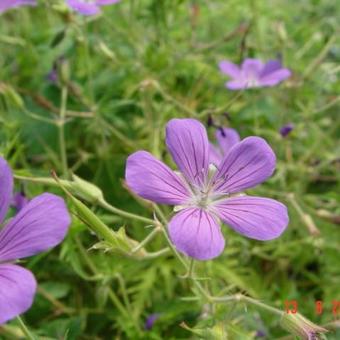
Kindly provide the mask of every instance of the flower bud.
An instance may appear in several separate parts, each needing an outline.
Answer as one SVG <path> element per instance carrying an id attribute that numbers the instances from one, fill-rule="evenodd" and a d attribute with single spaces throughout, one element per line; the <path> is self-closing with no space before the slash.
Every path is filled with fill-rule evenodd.
<path id="1" fill-rule="evenodd" d="M 304 340 L 310 340 L 325 339 L 323 333 L 327 332 L 327 330 L 315 324 L 300 314 L 299 313 L 293 314 L 284 313 L 284 314 L 281 320 L 281 326 L 293 335 L 297 336 Z"/>
<path id="2" fill-rule="evenodd" d="M 104 199 L 102 191 L 96 186 L 93 184 L 84 180 L 77 176 L 73 174 L 73 180 L 70 184 L 70 189 L 72 193 L 79 197 L 80 197 L 88 202 L 93 203 L 95 203 L 99 201 Z"/>
<path id="3" fill-rule="evenodd" d="M 280 128 L 280 133 L 283 138 L 288 136 L 294 128 L 294 125 L 291 123 L 289 123 L 285 125 Z"/>

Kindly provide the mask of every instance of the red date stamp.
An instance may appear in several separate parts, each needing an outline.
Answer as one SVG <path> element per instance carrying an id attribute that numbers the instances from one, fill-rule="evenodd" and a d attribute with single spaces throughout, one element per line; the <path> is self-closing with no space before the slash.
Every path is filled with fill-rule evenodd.
<path id="1" fill-rule="evenodd" d="M 340 316 L 340 300 L 333 300 L 331 306 L 325 306 L 324 302 L 320 300 L 316 300 L 314 306 L 315 304 L 314 310 L 316 315 L 320 315 L 324 313 L 323 312 L 327 310 L 332 312 L 333 316 Z M 285 300 L 284 303 L 284 308 L 286 313 L 289 314 L 294 314 L 298 313 L 298 301 L 296 300 Z"/>

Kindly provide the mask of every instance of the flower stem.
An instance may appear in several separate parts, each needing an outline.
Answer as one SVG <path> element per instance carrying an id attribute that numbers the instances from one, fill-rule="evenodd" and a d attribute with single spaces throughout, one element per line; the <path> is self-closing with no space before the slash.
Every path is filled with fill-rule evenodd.
<path id="1" fill-rule="evenodd" d="M 150 233 L 149 233 L 147 237 L 142 241 L 133 249 L 132 249 L 131 253 L 135 253 L 139 251 L 141 249 L 153 239 L 161 230 L 159 227 L 157 227 Z"/>
<path id="2" fill-rule="evenodd" d="M 115 214 L 126 218 L 138 220 L 145 223 L 153 225 L 157 225 L 159 223 L 155 221 L 155 220 L 138 215 L 131 213 L 125 211 L 115 207 L 108 203 L 105 199 L 102 199 L 96 202 L 100 207 L 101 207 Z M 50 178 L 38 177 L 31 177 L 18 175 L 14 174 L 15 179 L 27 181 L 49 185 L 55 186 L 59 184 Z M 59 183 L 66 187 L 69 182 L 64 180 L 59 179 Z"/>
<path id="3" fill-rule="evenodd" d="M 161 226 L 163 234 L 171 250 L 175 256 L 181 263 L 187 272 L 190 273 L 190 267 L 180 254 L 179 254 L 171 241 L 165 228 L 168 224 L 168 222 L 160 208 L 156 205 L 154 206 L 156 212 L 159 216 L 163 224 Z M 207 301 L 211 302 L 212 300 L 211 296 L 210 295 L 203 287 L 194 277 L 190 277 L 194 284 L 201 294 Z"/>
<path id="4" fill-rule="evenodd" d="M 131 213 L 125 211 L 115 207 L 111 205 L 107 202 L 104 200 L 99 200 L 98 203 L 98 205 L 107 210 L 111 212 L 120 216 L 141 221 L 150 224 L 155 225 L 157 222 L 151 219 L 141 216 Z"/>
<path id="5" fill-rule="evenodd" d="M 31 340 L 35 340 L 37 339 L 29 330 L 22 319 L 21 318 L 20 316 L 17 316 L 17 320 L 22 331 L 26 337 L 27 339 Z"/>
<path id="6" fill-rule="evenodd" d="M 212 297 L 212 300 L 217 303 L 230 302 L 234 302 L 234 301 L 238 302 L 242 301 L 246 303 L 254 305 L 273 314 L 277 315 L 281 317 L 282 316 L 284 312 L 276 308 L 270 306 L 264 303 L 250 297 L 246 296 L 242 294 L 236 294 L 234 295 L 222 297 Z"/>
<path id="7" fill-rule="evenodd" d="M 60 154 L 62 166 L 63 174 L 65 178 L 68 178 L 68 169 L 67 158 L 65 140 L 65 134 L 64 127 L 65 125 L 66 107 L 68 92 L 67 85 L 62 85 L 61 99 L 60 114 L 58 126 L 59 132 L 59 144 Z"/>

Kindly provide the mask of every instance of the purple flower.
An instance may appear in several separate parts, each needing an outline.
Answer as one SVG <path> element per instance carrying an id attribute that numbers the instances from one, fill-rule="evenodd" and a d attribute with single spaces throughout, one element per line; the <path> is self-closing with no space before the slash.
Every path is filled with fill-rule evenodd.
<path id="1" fill-rule="evenodd" d="M 247 237 L 259 240 L 271 240 L 281 235 L 288 223 L 288 216 L 286 207 L 281 203 L 273 199 L 240 195 L 241 191 L 256 186 L 271 176 L 275 169 L 276 157 L 272 150 L 263 138 L 255 137 L 249 137 L 234 145 L 225 156 L 217 168 L 210 164 L 209 142 L 205 128 L 199 121 L 192 119 L 172 119 L 166 126 L 166 143 L 174 161 L 180 170 L 179 174 L 173 171 L 166 165 L 145 151 L 138 151 L 128 157 L 126 167 L 126 180 L 129 187 L 140 196 L 157 203 L 174 205 L 177 212 L 170 221 L 168 227 L 170 238 L 178 250 L 191 257 L 201 260 L 207 260 L 218 256 L 223 252 L 225 241 L 220 228 L 220 219 L 237 232 Z"/>
<path id="2" fill-rule="evenodd" d="M 294 129 L 294 125 L 291 123 L 289 123 L 285 125 L 280 128 L 280 133 L 282 137 L 284 137 L 288 136 L 293 129 Z"/>
<path id="3" fill-rule="evenodd" d="M 102 11 L 99 7 L 117 3 L 121 0 L 66 0 L 68 6 L 79 13 L 83 15 L 89 16 L 98 14 Z"/>
<path id="4" fill-rule="evenodd" d="M 18 192 L 14 194 L 12 200 L 11 205 L 15 208 L 17 212 L 19 211 L 28 204 L 29 201 L 25 195 L 21 192 Z"/>
<path id="5" fill-rule="evenodd" d="M 57 84 L 58 82 L 58 73 L 56 69 L 54 67 L 46 76 L 46 80 L 52 84 Z"/>
<path id="6" fill-rule="evenodd" d="M 144 326 L 145 330 L 151 330 L 154 324 L 160 316 L 160 314 L 156 313 L 152 313 L 154 314 L 150 314 L 147 319 L 146 318 L 145 324 Z"/>
<path id="7" fill-rule="evenodd" d="M 12 263 L 17 259 L 28 257 L 49 249 L 60 243 L 64 238 L 70 223 L 70 218 L 63 199 L 50 193 L 44 193 L 34 198 L 17 213 L 0 231 L 0 324 L 4 323 L 29 309 L 33 302 L 37 284 L 33 275 L 30 271 Z M 13 184 L 13 179 L 12 172 L 7 163 L 4 159 L 0 157 L 0 224 L 4 221 L 8 209 L 11 203 Z"/>
<path id="8" fill-rule="evenodd" d="M 225 84 L 228 89 L 233 90 L 237 90 L 250 88 L 267 87 L 271 87 L 276 85 L 291 76 L 291 72 L 288 68 L 283 68 L 280 61 L 276 60 L 271 60 L 264 64 L 259 59 L 245 59 L 240 67 L 226 60 L 220 62 L 219 65 L 220 71 L 233 79 Z"/>
<path id="9" fill-rule="evenodd" d="M 27 5 L 34 6 L 36 5 L 36 0 L 1 0 L 0 3 L 0 13 L 2 13 L 12 8 L 14 8 Z"/>
<path id="10" fill-rule="evenodd" d="M 218 166 L 222 160 L 225 155 L 230 151 L 232 147 L 240 141 L 240 137 L 238 133 L 235 129 L 229 128 L 220 128 L 216 130 L 216 134 L 217 146 L 211 143 L 209 144 L 210 150 L 210 162 Z"/>

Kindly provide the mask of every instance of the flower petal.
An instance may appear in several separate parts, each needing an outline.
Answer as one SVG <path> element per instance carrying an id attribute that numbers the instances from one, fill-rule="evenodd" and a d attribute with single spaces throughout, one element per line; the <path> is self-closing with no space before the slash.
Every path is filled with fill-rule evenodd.
<path id="1" fill-rule="evenodd" d="M 240 137 L 238 133 L 235 129 L 229 128 L 221 128 L 216 131 L 216 138 L 221 149 L 223 153 L 223 155 L 225 155 L 230 151 L 233 146 L 239 142 L 240 142 Z"/>
<path id="2" fill-rule="evenodd" d="M 263 77 L 272 73 L 276 71 L 281 69 L 282 67 L 281 61 L 279 60 L 268 60 L 270 61 L 266 62 L 260 74 L 260 77 Z"/>
<path id="3" fill-rule="evenodd" d="M 162 162 L 158 160 L 148 152 L 144 151 L 138 151 L 128 157 L 126 165 L 126 172 L 125 176 L 127 184 L 135 193 L 144 198 L 155 202 L 164 204 L 177 205 L 185 203 L 190 195 L 183 180 L 178 175 Z"/>
<path id="4" fill-rule="evenodd" d="M 216 204 L 214 207 L 222 220 L 237 232 L 247 237 L 259 240 L 270 240 L 279 237 L 288 225 L 289 219 L 286 206 L 283 204 L 275 200 L 267 198 L 246 196 L 240 196 L 227 199 Z"/>
<path id="5" fill-rule="evenodd" d="M 224 60 L 219 63 L 219 68 L 221 72 L 227 75 L 232 78 L 234 78 L 236 79 L 240 77 L 241 72 L 239 66 L 233 63 L 226 60 Z"/>
<path id="6" fill-rule="evenodd" d="M 96 4 L 99 6 L 104 6 L 114 4 L 119 2 L 121 0 L 96 0 Z"/>
<path id="7" fill-rule="evenodd" d="M 8 264 L 0 264 L 0 271 L 0 325 L 27 311 L 32 305 L 37 285 L 36 281 L 32 273 L 26 269 L 16 265 Z"/>
<path id="8" fill-rule="evenodd" d="M 16 209 L 17 212 L 21 210 L 24 206 L 28 204 L 29 201 L 23 192 L 16 192 L 13 196 L 11 202 L 11 206 Z"/>
<path id="9" fill-rule="evenodd" d="M 193 185 L 200 187 L 205 183 L 207 177 L 209 162 L 209 144 L 206 129 L 198 120 L 192 119 L 171 119 L 167 125 L 166 130 L 166 143 L 171 154 L 175 162 L 187 180 Z"/>
<path id="10" fill-rule="evenodd" d="M 275 169 L 276 159 L 274 152 L 264 139 L 257 137 L 248 137 L 236 144 L 225 157 L 214 177 L 213 181 L 215 182 L 214 187 L 215 192 L 227 194 L 234 193 L 253 187 L 262 182 L 273 174 Z"/>
<path id="11" fill-rule="evenodd" d="M 1 157 L 0 158 L 0 223 L 2 223 L 7 213 L 9 207 L 11 203 L 13 191 L 13 177 L 11 169 L 6 161 L 6 160 Z"/>
<path id="12" fill-rule="evenodd" d="M 241 67 L 242 71 L 242 72 L 247 80 L 252 79 L 258 79 L 261 72 L 264 66 L 262 62 L 260 61 L 261 60 L 248 58 L 244 60 Z"/>
<path id="13" fill-rule="evenodd" d="M 2 13 L 9 9 L 27 5 L 31 6 L 35 6 L 36 4 L 36 0 L 1 0 L 0 3 L 0 13 Z"/>
<path id="14" fill-rule="evenodd" d="M 93 2 L 94 3 L 87 2 L 83 0 L 67 0 L 67 3 L 70 8 L 79 13 L 83 15 L 89 16 L 98 14 L 99 12 L 100 14 L 100 9 L 98 5 L 97 4 Z"/>
<path id="15" fill-rule="evenodd" d="M 261 86 L 274 86 L 278 84 L 291 76 L 291 72 L 289 69 L 283 68 L 281 69 L 276 71 L 270 74 L 268 74 L 260 78 L 259 82 Z"/>
<path id="16" fill-rule="evenodd" d="M 71 220 L 63 199 L 50 193 L 44 193 L 34 198 L 24 207 L 20 211 L 0 232 L 0 262 L 13 260 L 30 256 L 49 249 L 60 243 L 64 238 L 70 224 Z"/>
<path id="17" fill-rule="evenodd" d="M 207 260 L 216 257 L 222 253 L 225 245 L 225 241 L 215 217 L 212 215 L 201 209 L 195 208 L 189 208 L 182 210 L 173 217 L 169 223 L 169 234 L 171 240 L 179 251 L 189 256 L 199 260 Z"/>
<path id="18" fill-rule="evenodd" d="M 230 90 L 239 90 L 246 89 L 248 88 L 247 81 L 243 79 L 239 79 L 237 80 L 229 81 L 225 83 L 225 87 L 229 89 Z"/>
<path id="19" fill-rule="evenodd" d="M 211 163 L 217 166 L 219 165 L 223 158 L 222 154 L 219 148 L 218 148 L 214 145 L 211 143 L 209 143 L 209 163 Z"/>

